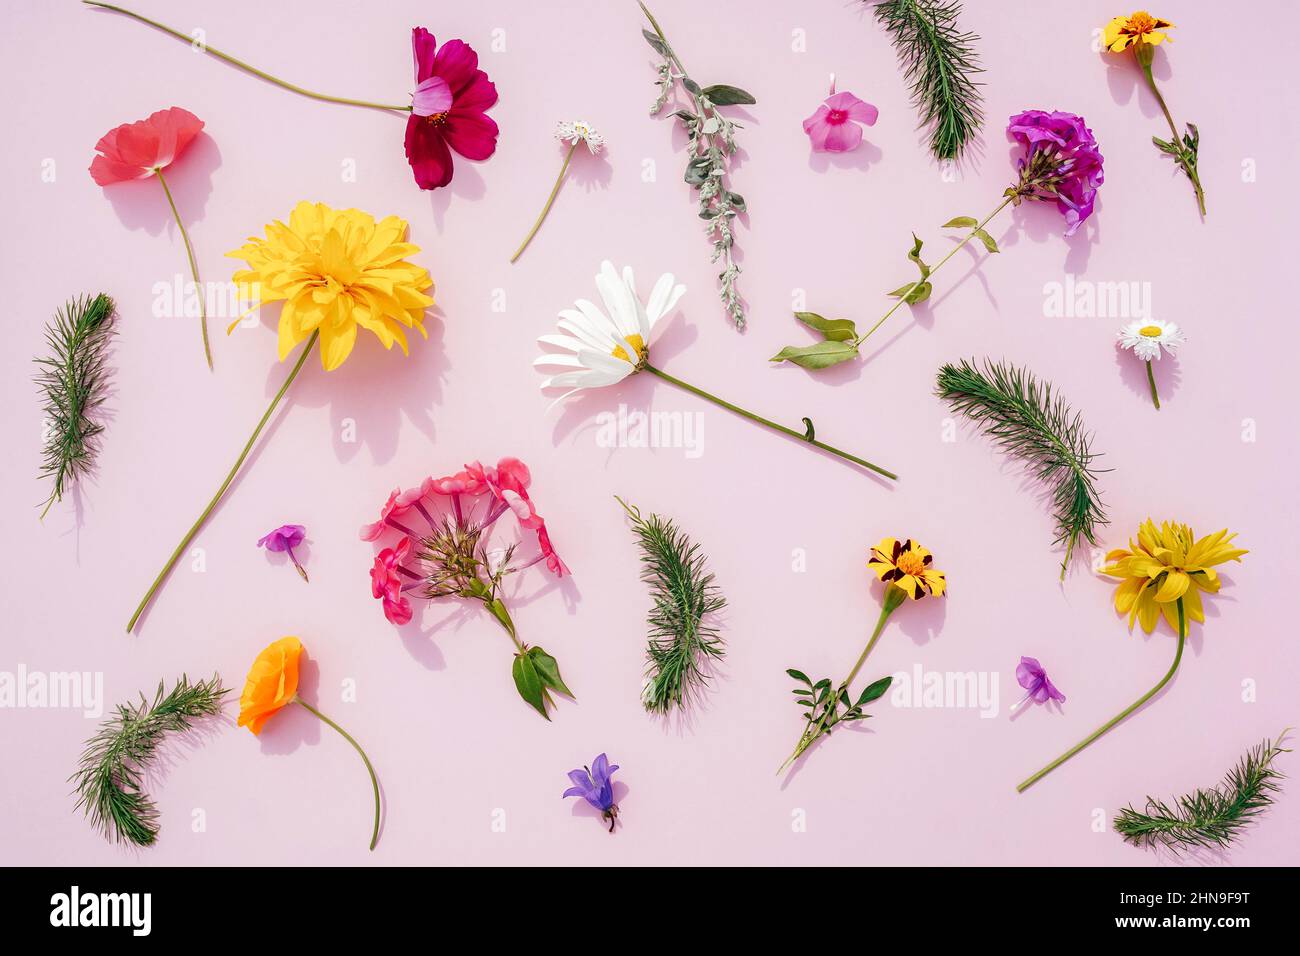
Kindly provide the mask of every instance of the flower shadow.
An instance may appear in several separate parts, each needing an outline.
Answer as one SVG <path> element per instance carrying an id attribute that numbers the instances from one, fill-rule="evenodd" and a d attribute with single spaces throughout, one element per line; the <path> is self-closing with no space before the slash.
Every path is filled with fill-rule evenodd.
<path id="1" fill-rule="evenodd" d="M 1149 88 L 1135 55 L 1130 50 L 1121 55 L 1102 50 L 1099 54 L 1106 67 L 1106 80 L 1113 102 L 1122 106 L 1129 104 L 1137 95 L 1140 110 L 1147 118 L 1155 120 L 1161 116 L 1159 104 Z M 1159 84 L 1172 79 L 1172 70 L 1167 56 L 1161 47 L 1157 47 L 1152 66 L 1153 74 Z"/>
<path id="2" fill-rule="evenodd" d="M 866 171 L 883 159 L 883 151 L 876 145 L 864 139 L 859 147 L 847 152 L 812 151 L 809 160 L 809 167 L 815 174 L 824 174 L 833 168 L 840 169 Z"/>
<path id="3" fill-rule="evenodd" d="M 1122 382 L 1136 395 L 1140 396 L 1149 410 L 1155 413 L 1150 394 L 1150 387 L 1147 377 L 1146 362 L 1128 350 L 1115 345 L 1116 363 Z M 1176 394 L 1181 384 L 1181 372 L 1177 355 L 1166 354 L 1151 363 L 1162 405 Z"/>
<path id="4" fill-rule="evenodd" d="M 257 738 L 263 754 L 282 755 L 291 754 L 301 746 L 315 746 L 321 740 L 321 721 L 303 707 L 289 704 L 269 719 Z M 316 701 L 319 687 L 319 667 L 304 651 L 299 660 L 299 677 L 297 694 L 309 701 Z"/>
<path id="5" fill-rule="evenodd" d="M 200 132 L 182 156 L 164 170 L 164 175 L 182 220 L 188 230 L 204 218 L 207 202 L 212 190 L 212 174 L 221 166 L 221 153 L 214 139 L 205 132 Z M 119 183 L 102 188 L 120 222 L 130 230 L 143 230 L 154 237 L 166 230 L 176 232 L 176 223 L 162 186 L 153 175 L 145 179 Z M 190 279 L 181 236 L 175 234 L 174 239 L 182 255 L 174 270 Z M 196 244 L 195 254 L 203 276 L 204 250 Z"/>
<path id="6" fill-rule="evenodd" d="M 463 202 L 475 202 L 481 200 L 486 194 L 486 183 L 478 167 L 489 160 L 477 161 L 467 160 L 457 155 L 454 159 L 454 175 L 452 181 L 447 186 L 431 190 L 430 201 L 435 229 L 440 235 L 444 232 L 445 219 L 453 197 Z"/>
<path id="7" fill-rule="evenodd" d="M 1099 190 L 1094 214 L 1087 219 L 1073 236 L 1063 237 L 1064 219 L 1051 203 L 1040 201 L 1026 201 L 1012 209 L 1012 224 L 998 241 L 1000 246 L 1014 247 L 1022 237 L 1039 244 L 1058 238 L 1065 242 L 1067 250 L 1063 270 L 1068 274 L 1078 276 L 1086 271 L 1093 247 L 1100 241 L 1099 215 L 1103 210 L 1103 201 Z"/>

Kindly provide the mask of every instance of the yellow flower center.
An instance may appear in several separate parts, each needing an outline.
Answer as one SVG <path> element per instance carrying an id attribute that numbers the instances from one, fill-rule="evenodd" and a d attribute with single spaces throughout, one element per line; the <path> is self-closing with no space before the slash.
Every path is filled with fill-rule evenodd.
<path id="1" fill-rule="evenodd" d="M 1128 31 L 1133 34 L 1140 36 L 1150 32 L 1155 29 L 1156 23 L 1154 18 L 1146 11 L 1139 11 L 1132 14 L 1128 21 Z"/>
<path id="2" fill-rule="evenodd" d="M 636 354 L 635 362 L 628 354 L 622 345 L 616 347 L 610 354 L 616 358 L 630 363 L 635 365 L 645 353 L 645 344 L 640 334 L 633 334 L 626 337 L 627 341 L 631 344 Z"/>
<path id="3" fill-rule="evenodd" d="M 1152 325 L 1142 327 L 1139 331 L 1139 334 L 1145 337 L 1152 338 L 1158 338 L 1162 335 L 1163 331 L 1160 327 Z"/>
<path id="4" fill-rule="evenodd" d="M 925 571 L 925 563 L 922 557 L 911 551 L 908 551 L 901 554 L 896 565 L 905 574 L 919 577 Z"/>

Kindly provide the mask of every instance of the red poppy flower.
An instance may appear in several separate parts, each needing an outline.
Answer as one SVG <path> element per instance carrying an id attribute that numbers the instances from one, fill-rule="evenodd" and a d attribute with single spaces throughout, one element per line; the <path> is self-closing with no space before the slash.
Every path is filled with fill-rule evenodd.
<path id="1" fill-rule="evenodd" d="M 412 42 L 417 86 L 412 98 L 412 114 L 408 121 L 405 139 L 405 151 L 418 186 L 423 189 L 435 189 L 449 184 L 453 176 L 452 150 L 470 160 L 485 160 L 495 152 L 499 126 L 484 112 L 497 102 L 497 90 L 485 72 L 478 68 L 478 57 L 472 47 L 458 39 L 450 40 L 438 48 L 434 37 L 422 26 L 412 30 Z"/>
<path id="2" fill-rule="evenodd" d="M 173 107 L 154 113 L 144 120 L 119 126 L 110 131 L 99 140 L 94 149 L 100 154 L 95 156 L 88 170 L 97 185 L 105 186 L 120 182 L 146 178 L 165 168 L 180 156 L 204 127 L 204 122 L 183 108 Z"/>

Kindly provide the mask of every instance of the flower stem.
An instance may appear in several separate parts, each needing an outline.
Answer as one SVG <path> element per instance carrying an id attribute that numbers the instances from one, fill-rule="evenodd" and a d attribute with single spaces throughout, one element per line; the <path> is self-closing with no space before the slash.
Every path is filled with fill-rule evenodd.
<path id="1" fill-rule="evenodd" d="M 1183 142 L 1165 100 L 1158 87 L 1153 74 L 1151 62 L 1154 55 L 1154 48 L 1144 54 L 1140 48 L 1146 44 L 1138 44 L 1137 59 L 1150 88 L 1157 101 L 1171 132 L 1171 145 L 1178 149 L 1177 161 L 1190 181 L 1194 188 L 1200 215 L 1204 217 L 1206 213 L 1204 193 L 1197 170 L 1188 160 Z"/>
<path id="2" fill-rule="evenodd" d="M 1153 365 L 1151 360 L 1147 360 L 1146 365 L 1147 375 L 1152 398 L 1154 405 L 1158 411 L 1161 407 L 1153 371 Z"/>
<path id="3" fill-rule="evenodd" d="M 377 843 L 381 815 L 380 792 L 376 775 L 370 760 L 363 749 L 356 740 L 339 725 L 311 705 L 295 695 L 294 700 L 308 711 L 336 731 L 354 747 L 363 760 L 371 780 L 374 796 L 375 806 L 374 823 L 369 849 L 373 851 Z"/>
<path id="4" fill-rule="evenodd" d="M 904 304 L 913 290 L 936 272 L 959 251 L 963 248 L 985 228 L 990 221 L 1012 202 L 1014 197 L 1008 196 L 937 263 L 930 271 L 924 279 L 918 279 L 903 290 L 894 304 L 867 332 L 857 338 L 853 343 L 855 347 L 859 346 Z"/>
<path id="5" fill-rule="evenodd" d="M 513 263 L 520 257 L 539 229 L 550 210 L 564 180 L 568 168 L 580 140 L 571 144 L 565 156 L 561 169 L 547 200 L 540 214 L 529 232 L 511 258 L 509 262 Z"/>
<path id="6" fill-rule="evenodd" d="M 186 548 L 196 535 L 217 505 L 232 482 L 279 403 L 301 369 L 317 340 L 319 332 L 315 331 L 311 336 L 290 373 L 273 399 L 223 482 L 207 506 L 176 547 L 140 602 L 128 623 L 126 630 L 130 633 L 141 615 Z"/>
<path id="7" fill-rule="evenodd" d="M 214 369 L 209 342 L 206 317 L 206 295 L 199 278 L 196 261 L 191 242 L 161 168 L 156 168 L 154 172 L 163 189 L 184 242 L 199 303 L 202 338 L 206 358 L 210 371 Z"/>
<path id="8" fill-rule="evenodd" d="M 1124 720 L 1158 693 L 1173 677 L 1179 666 L 1185 645 L 1187 631 L 1183 598 L 1177 598 L 1178 627 L 1178 638 L 1175 658 L 1169 670 L 1160 681 L 1139 699 L 1071 749 L 1018 785 L 1017 792 L 1022 792 L 1060 765 L 1084 749 Z"/>
<path id="9" fill-rule="evenodd" d="M 877 623 L 870 639 L 848 676 L 833 692 L 829 700 L 833 700 L 846 693 L 880 637 L 888 618 L 901 604 L 906 598 L 905 593 L 897 587 L 887 586 L 883 604 Z M 831 709 L 827 707 L 818 723 L 805 731 L 794 751 L 777 771 L 778 776 L 825 732 L 825 724 Z"/>
<path id="10" fill-rule="evenodd" d="M 165 25 L 119 6 L 94 0 L 82 0 L 86 4 L 120 13 L 160 30 L 242 70 L 297 94 L 322 101 L 390 111 L 409 112 L 412 107 L 379 103 L 369 101 L 339 97 L 318 93 L 295 85 L 262 71 L 195 38 Z"/>
<path id="11" fill-rule="evenodd" d="M 766 419 L 685 382 L 643 361 L 641 367 L 667 382 L 694 394 L 743 417 L 857 464 L 892 480 L 897 480 L 897 475 L 870 462 L 810 437 L 804 432 L 800 432 Z"/>

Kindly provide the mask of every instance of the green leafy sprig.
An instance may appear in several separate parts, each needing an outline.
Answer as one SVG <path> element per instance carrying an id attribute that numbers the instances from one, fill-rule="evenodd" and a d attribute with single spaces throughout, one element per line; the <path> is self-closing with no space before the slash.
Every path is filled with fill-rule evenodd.
<path id="1" fill-rule="evenodd" d="M 945 364 L 938 373 L 937 394 L 954 409 L 978 425 L 1002 450 L 1027 463 L 1030 472 L 1050 487 L 1057 530 L 1056 542 L 1067 545 L 1061 568 L 1062 581 L 1075 545 L 1080 537 L 1095 545 L 1097 526 L 1108 523 L 1096 483 L 1100 470 L 1093 464 L 1100 453 L 1092 451 L 1092 437 L 1081 417 L 1050 384 L 1036 379 L 1032 373 L 1004 362 L 985 361 L 982 368 L 964 360 L 959 365 Z"/>
<path id="2" fill-rule="evenodd" d="M 1178 797 L 1172 805 L 1148 796 L 1143 811 L 1127 806 L 1115 817 L 1114 828 L 1129 842 L 1138 846 L 1163 846 L 1174 852 L 1203 847 L 1229 847 L 1261 812 L 1271 806 L 1285 776 L 1272 765 L 1279 754 L 1292 752 L 1284 746 L 1288 731 L 1284 731 L 1274 740 L 1265 740 L 1245 754 L 1216 787 L 1201 789 Z"/>
<path id="3" fill-rule="evenodd" d="M 152 704 L 141 694 L 139 703 L 119 704 L 114 715 L 102 723 L 97 733 L 87 743 L 80 760 L 80 767 L 72 777 L 78 797 L 76 808 L 83 810 L 93 827 L 110 840 L 144 847 L 154 844 L 159 830 L 157 805 L 143 789 L 143 772 L 168 734 L 188 732 L 201 720 L 219 714 L 226 691 L 218 674 L 210 680 L 191 684 L 184 675 L 166 695 L 161 680 Z"/>
<path id="4" fill-rule="evenodd" d="M 937 160 L 955 160 L 960 158 L 983 124 L 982 94 L 974 77 L 982 71 L 974 45 L 979 39 L 978 35 L 960 30 L 956 21 L 962 10 L 959 0 L 886 0 L 875 4 L 875 17 L 890 33 L 915 105 L 921 114 L 921 125 L 930 127 L 930 150 Z"/>
<path id="5" fill-rule="evenodd" d="M 114 331 L 114 301 L 103 293 L 94 296 L 72 299 L 56 313 L 44 332 L 50 353 L 35 360 L 39 370 L 35 380 L 41 391 L 46 435 L 40 477 L 54 484 L 44 504 L 42 519 L 56 501 L 60 501 L 70 485 L 92 469 L 99 449 L 99 438 L 103 431 L 103 423 L 94 420 L 93 413 L 104 401 L 109 376 L 106 358 Z"/>
<path id="6" fill-rule="evenodd" d="M 639 509 L 616 497 L 630 518 L 641 549 L 641 578 L 651 591 L 652 607 L 648 616 L 647 683 L 642 702 L 651 713 L 665 714 L 674 708 L 686 709 L 709 681 L 708 664 L 725 656 L 725 644 L 711 618 L 726 606 L 726 600 L 715 583 L 701 549 L 670 520 L 655 514 L 645 518 Z"/>
<path id="7" fill-rule="evenodd" d="M 755 98 L 743 89 L 725 84 L 717 84 L 703 87 L 689 76 L 660 26 L 642 2 L 641 7 L 654 30 L 642 30 L 644 38 L 663 59 L 658 69 L 659 94 L 650 111 L 651 115 L 657 115 L 666 104 L 676 84 L 680 84 L 693 108 L 676 110 L 675 114 L 688 136 L 687 163 L 684 178 L 698 192 L 699 216 L 704 222 L 704 230 L 715 246 L 711 261 L 723 265 L 718 277 L 721 300 L 728 315 L 738 330 L 746 326 L 744 304 L 735 285 L 741 271 L 733 257 L 734 234 L 733 219 L 747 210 L 743 196 L 729 189 L 727 161 L 736 151 L 735 130 L 741 128 L 718 109 L 723 106 L 756 104 Z"/>
<path id="8" fill-rule="evenodd" d="M 792 692 L 797 705 L 806 709 L 803 714 L 805 726 L 797 747 L 782 769 L 797 758 L 822 736 L 829 736 L 839 724 L 868 719 L 871 715 L 864 712 L 863 707 L 885 695 L 892 682 L 892 676 L 882 678 L 866 686 L 855 702 L 849 697 L 847 683 L 837 688 L 833 687 L 831 679 L 827 678 L 814 682 L 804 673 L 796 669 L 789 669 L 785 672 L 799 684 Z"/>

